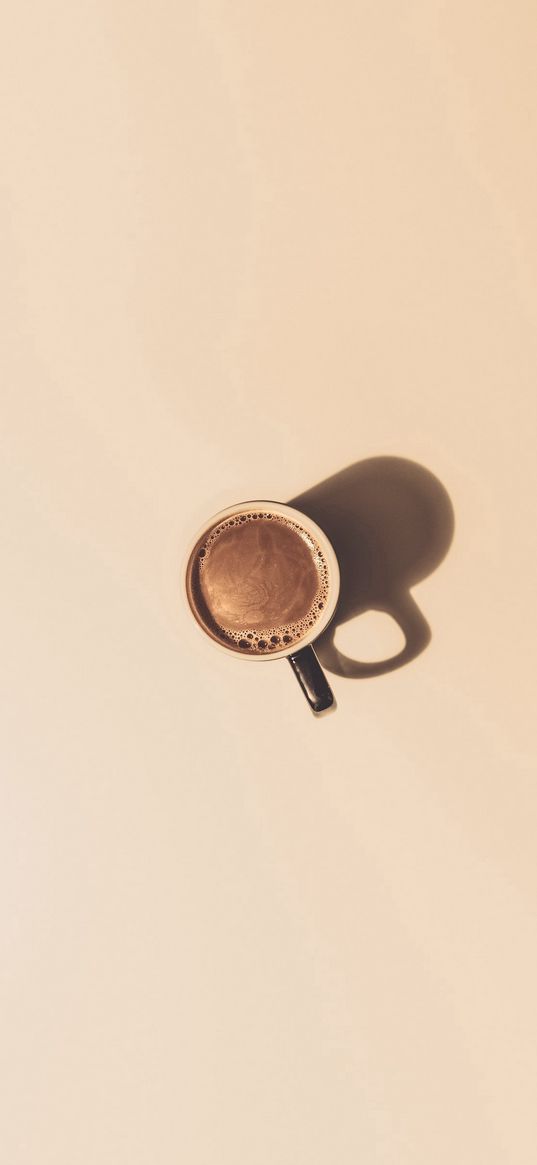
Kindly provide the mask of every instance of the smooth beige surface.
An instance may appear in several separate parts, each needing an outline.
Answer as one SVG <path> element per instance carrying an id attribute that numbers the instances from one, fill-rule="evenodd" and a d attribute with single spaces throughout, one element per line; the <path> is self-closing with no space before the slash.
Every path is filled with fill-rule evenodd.
<path id="1" fill-rule="evenodd" d="M 2 1160 L 18 1165 L 534 1165 L 537 1149 L 535 637 L 536 341 L 537 272 L 536 11 L 531 3 L 344 3 L 166 2 L 23 3 L 6 9 L 2 39 L 2 688 L 0 858 Z M 366 682 L 334 678 L 338 713 L 315 723 L 284 660 L 257 670 L 212 651 L 179 608 L 178 562 L 194 530 L 216 509 L 251 495 L 288 499 L 349 464 L 382 453 L 414 459 L 438 476 L 452 497 L 457 526 L 449 556 L 413 593 L 434 631 L 431 645 L 413 664 Z M 382 655 L 395 627 L 375 613 L 340 630 L 346 651 Z"/>

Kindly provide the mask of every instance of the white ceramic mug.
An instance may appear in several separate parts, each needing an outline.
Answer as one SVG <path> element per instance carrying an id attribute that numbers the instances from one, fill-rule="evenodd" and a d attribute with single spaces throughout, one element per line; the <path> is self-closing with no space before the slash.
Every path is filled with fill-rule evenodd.
<path id="1" fill-rule="evenodd" d="M 328 584 L 325 605 L 311 629 L 294 642 L 291 649 L 287 646 L 272 651 L 268 654 L 246 653 L 239 655 L 242 659 L 267 662 L 284 657 L 288 659 L 312 710 L 317 713 L 324 711 L 334 705 L 334 697 L 312 645 L 328 625 L 335 611 L 338 599 L 340 580 L 338 563 L 335 552 L 326 534 L 317 524 L 299 510 L 279 502 L 263 500 L 251 500 L 231 506 L 212 516 L 196 534 L 188 548 L 183 575 L 183 584 L 186 601 L 197 626 L 202 634 L 209 638 L 217 649 L 228 654 L 238 655 L 236 648 L 229 647 L 220 639 L 215 638 L 202 623 L 191 599 L 187 583 L 192 557 L 196 549 L 212 529 L 229 518 L 244 513 L 262 512 L 281 516 L 295 523 L 318 544 L 328 569 Z"/>

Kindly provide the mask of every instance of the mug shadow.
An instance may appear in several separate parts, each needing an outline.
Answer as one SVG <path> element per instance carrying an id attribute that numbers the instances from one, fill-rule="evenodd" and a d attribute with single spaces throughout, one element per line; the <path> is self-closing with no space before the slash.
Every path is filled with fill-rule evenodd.
<path id="1" fill-rule="evenodd" d="M 418 656 L 431 641 L 431 628 L 411 595 L 411 588 L 434 570 L 444 558 L 452 541 L 454 529 L 454 511 L 448 494 L 441 482 L 426 468 L 411 460 L 384 455 L 357 462 L 294 498 L 288 503 L 314 520 L 328 535 L 338 558 L 341 576 L 339 601 L 331 623 L 315 644 L 320 661 L 332 673 L 349 678 L 365 678 L 383 674 L 405 665 Z M 403 632 L 405 644 L 401 651 L 387 659 L 365 662 L 349 658 L 338 649 L 335 642 L 338 627 L 370 610 L 386 613 L 396 621 Z"/>

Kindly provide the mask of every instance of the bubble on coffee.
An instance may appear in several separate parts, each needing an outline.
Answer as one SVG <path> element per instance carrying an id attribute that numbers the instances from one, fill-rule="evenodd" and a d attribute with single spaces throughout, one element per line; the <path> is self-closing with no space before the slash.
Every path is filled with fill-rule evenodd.
<path id="1" fill-rule="evenodd" d="M 207 533 L 194 549 L 189 563 L 188 584 L 190 602 L 200 622 L 211 635 L 230 649 L 246 655 L 269 655 L 274 651 L 290 650 L 306 636 L 323 616 L 329 593 L 329 571 L 322 549 L 310 532 L 288 517 L 269 511 L 245 511 L 224 520 Z"/>

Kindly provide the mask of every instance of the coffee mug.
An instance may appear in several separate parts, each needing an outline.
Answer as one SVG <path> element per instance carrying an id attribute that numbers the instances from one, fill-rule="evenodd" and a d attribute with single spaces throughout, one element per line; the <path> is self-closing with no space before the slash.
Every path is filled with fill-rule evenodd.
<path id="1" fill-rule="evenodd" d="M 184 581 L 187 602 L 198 628 L 220 649 L 248 660 L 265 661 L 287 658 L 312 710 L 317 714 L 334 705 L 333 694 L 313 648 L 313 643 L 326 628 L 335 612 L 339 593 L 339 568 L 335 552 L 327 536 L 316 523 L 297 509 L 279 502 L 254 500 L 236 504 L 214 515 L 197 534 L 188 550 Z"/>

